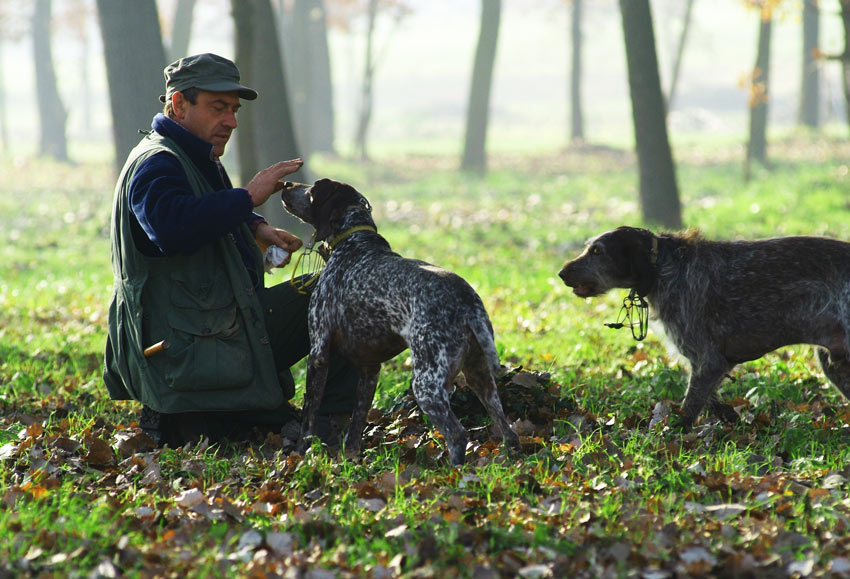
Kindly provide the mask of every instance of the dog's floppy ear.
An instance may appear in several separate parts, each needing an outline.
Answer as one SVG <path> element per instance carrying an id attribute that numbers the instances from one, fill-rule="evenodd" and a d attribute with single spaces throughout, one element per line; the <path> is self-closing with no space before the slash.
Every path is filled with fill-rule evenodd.
<path id="1" fill-rule="evenodd" d="M 315 182 L 311 189 L 312 200 L 311 205 L 312 217 L 312 221 L 316 231 L 316 240 L 323 240 L 330 236 L 333 232 L 333 228 L 334 210 L 338 204 L 334 202 L 337 195 L 337 184 L 333 181 L 329 179 L 322 179 Z"/>
<path id="2" fill-rule="evenodd" d="M 634 281 L 633 289 L 639 296 L 644 297 L 653 289 L 657 278 L 656 262 L 657 258 L 657 239 L 653 233 L 648 230 L 628 227 L 618 228 L 625 237 L 625 247 L 631 270 L 631 276 Z"/>

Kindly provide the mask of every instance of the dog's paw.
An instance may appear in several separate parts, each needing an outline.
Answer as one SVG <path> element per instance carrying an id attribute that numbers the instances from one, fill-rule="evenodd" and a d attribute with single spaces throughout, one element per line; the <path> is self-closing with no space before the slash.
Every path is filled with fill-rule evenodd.
<path id="1" fill-rule="evenodd" d="M 690 432 L 694 423 L 694 419 L 681 414 L 672 414 L 669 419 L 669 426 L 671 430 L 686 434 Z"/>
<path id="2" fill-rule="evenodd" d="M 298 454 L 305 455 L 313 446 L 314 442 L 318 442 L 321 446 L 321 440 L 318 436 L 308 433 L 301 436 L 296 447 L 296 451 Z"/>
<path id="3" fill-rule="evenodd" d="M 709 413 L 723 422 L 723 423 L 732 425 L 737 424 L 740 420 L 740 416 L 731 405 L 719 402 L 712 402 L 709 409 Z"/>

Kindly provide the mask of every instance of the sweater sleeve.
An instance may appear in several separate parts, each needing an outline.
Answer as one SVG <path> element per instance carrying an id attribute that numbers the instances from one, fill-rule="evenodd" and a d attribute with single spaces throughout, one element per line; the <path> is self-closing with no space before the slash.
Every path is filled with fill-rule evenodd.
<path id="1" fill-rule="evenodd" d="M 234 230 L 241 223 L 254 220 L 253 204 L 247 190 L 240 188 L 224 189 L 196 197 L 178 159 L 169 153 L 163 152 L 152 156 L 139 166 L 130 184 L 129 193 L 131 209 L 142 230 L 163 255 L 191 255 L 203 246 Z"/>

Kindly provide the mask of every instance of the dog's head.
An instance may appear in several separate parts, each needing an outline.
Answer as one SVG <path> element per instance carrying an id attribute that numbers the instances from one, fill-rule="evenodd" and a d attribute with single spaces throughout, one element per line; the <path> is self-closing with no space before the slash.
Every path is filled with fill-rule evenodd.
<path id="1" fill-rule="evenodd" d="M 328 179 L 320 179 L 311 186 L 288 183 L 281 192 L 281 198 L 286 210 L 303 221 L 313 226 L 316 230 L 316 241 L 327 240 L 344 229 L 363 224 L 373 225 L 370 215 L 371 207 L 366 198 L 350 185 Z"/>
<path id="2" fill-rule="evenodd" d="M 559 274 L 565 285 L 573 288 L 575 294 L 580 297 L 591 297 L 600 295 L 614 288 L 624 288 L 633 289 L 641 296 L 645 296 L 653 289 L 657 276 L 655 263 L 657 256 L 657 237 L 648 230 L 624 226 L 598 236 L 590 240 L 582 254 L 564 265 Z"/>

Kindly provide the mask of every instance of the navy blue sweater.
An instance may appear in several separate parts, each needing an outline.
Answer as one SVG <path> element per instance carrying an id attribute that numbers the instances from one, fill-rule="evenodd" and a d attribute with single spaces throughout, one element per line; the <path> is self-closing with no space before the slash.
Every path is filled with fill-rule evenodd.
<path id="1" fill-rule="evenodd" d="M 148 256 L 191 255 L 204 245 L 212 242 L 229 233 L 234 233 L 244 261 L 257 287 L 262 286 L 262 272 L 255 272 L 248 247 L 237 230 L 242 223 L 255 224 L 263 218 L 253 212 L 253 204 L 247 189 L 233 187 L 223 167 L 212 155 L 213 145 L 190 132 L 171 119 L 160 113 L 153 118 L 152 127 L 156 132 L 173 140 L 189 157 L 215 191 L 197 198 L 178 159 L 169 153 L 158 153 L 139 165 L 129 187 L 129 202 L 135 219 L 130 225 L 137 250 Z"/>

